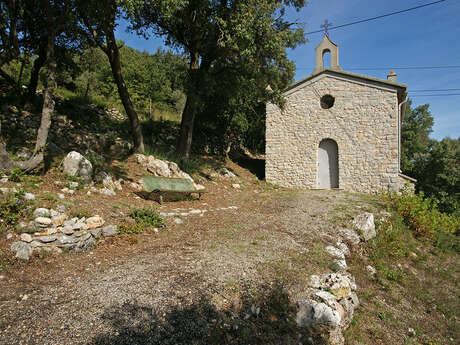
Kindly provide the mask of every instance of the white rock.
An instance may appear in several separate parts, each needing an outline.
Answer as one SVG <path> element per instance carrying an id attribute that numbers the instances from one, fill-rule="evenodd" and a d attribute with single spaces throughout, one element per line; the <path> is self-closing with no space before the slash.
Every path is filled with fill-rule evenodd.
<path id="1" fill-rule="evenodd" d="M 15 256 L 18 258 L 25 260 L 28 260 L 33 250 L 31 246 L 27 243 L 20 241 L 18 241 L 11 244 L 11 250 L 16 252 Z"/>
<path id="2" fill-rule="evenodd" d="M 375 237 L 376 235 L 375 225 L 374 220 L 374 215 L 371 213 L 366 212 L 357 216 L 353 219 L 352 224 L 360 233 L 363 240 L 367 241 Z"/>
<path id="3" fill-rule="evenodd" d="M 61 193 L 59 193 L 58 196 L 61 200 L 65 199 L 65 195 Z"/>
<path id="4" fill-rule="evenodd" d="M 33 214 L 35 218 L 40 217 L 49 217 L 50 215 L 50 210 L 46 208 L 38 208 L 36 209 L 35 209 Z"/>
<path id="5" fill-rule="evenodd" d="M 52 224 L 52 220 L 50 218 L 46 217 L 38 217 L 34 219 L 35 223 L 35 224 L 41 227 L 46 227 Z"/>
<path id="6" fill-rule="evenodd" d="M 232 187 L 235 189 L 240 189 L 241 188 L 240 184 L 232 184 Z"/>
<path id="7" fill-rule="evenodd" d="M 34 194 L 30 193 L 25 193 L 24 195 L 24 199 L 29 200 L 35 200 L 36 198 L 36 196 Z"/>
<path id="8" fill-rule="evenodd" d="M 101 194 L 108 196 L 115 196 L 116 194 L 113 190 L 103 187 L 100 191 Z"/>
<path id="9" fill-rule="evenodd" d="M 368 265 L 367 267 L 366 265 L 366 269 L 370 275 L 371 274 L 372 276 L 376 275 L 377 271 L 376 270 L 373 266 Z"/>
<path id="10" fill-rule="evenodd" d="M 13 234 L 11 233 L 7 233 L 6 236 L 7 241 L 8 240 L 12 238 L 13 236 Z"/>
<path id="11" fill-rule="evenodd" d="M 175 218 L 174 221 L 176 224 L 182 224 L 185 222 L 183 220 L 179 218 Z"/>
<path id="12" fill-rule="evenodd" d="M 91 217 L 86 220 L 86 225 L 87 225 L 89 229 L 94 229 L 100 227 L 102 227 L 105 222 L 99 215 L 94 215 L 96 216 Z"/>
<path id="13" fill-rule="evenodd" d="M 72 176 L 82 177 L 84 182 L 87 183 L 91 182 L 91 178 L 93 171 L 92 163 L 79 153 L 75 151 L 71 151 L 66 157 L 63 162 L 64 172 L 69 175 Z"/>
<path id="14" fill-rule="evenodd" d="M 345 255 L 343 251 L 337 247 L 331 246 L 330 245 L 326 247 L 325 250 L 334 257 L 341 259 L 345 259 Z"/>
<path id="15" fill-rule="evenodd" d="M 358 234 L 353 230 L 345 228 L 340 228 L 338 231 L 341 237 L 346 240 L 350 242 L 354 245 L 356 245 L 360 243 L 360 238 Z"/>
<path id="16" fill-rule="evenodd" d="M 26 233 L 22 233 L 20 237 L 21 240 L 28 243 L 32 242 L 32 237 L 31 235 Z"/>

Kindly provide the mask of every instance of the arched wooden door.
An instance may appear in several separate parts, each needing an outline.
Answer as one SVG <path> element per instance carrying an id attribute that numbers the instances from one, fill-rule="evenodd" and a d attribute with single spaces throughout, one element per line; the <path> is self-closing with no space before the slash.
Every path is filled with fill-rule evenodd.
<path id="1" fill-rule="evenodd" d="M 325 139 L 320 142 L 318 150 L 318 167 L 317 188 L 324 189 L 339 188 L 339 177 L 338 154 L 338 145 L 334 140 L 330 139 Z"/>

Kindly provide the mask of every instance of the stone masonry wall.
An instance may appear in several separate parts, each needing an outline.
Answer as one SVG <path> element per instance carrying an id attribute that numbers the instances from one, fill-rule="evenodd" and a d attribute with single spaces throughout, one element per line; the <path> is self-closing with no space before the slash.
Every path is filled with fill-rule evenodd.
<path id="1" fill-rule="evenodd" d="M 339 177 L 339 188 L 355 192 L 375 192 L 381 190 L 397 190 L 399 182 L 398 169 L 398 107 L 396 91 L 383 89 L 323 74 L 316 80 L 309 81 L 286 93 L 287 103 L 283 111 L 273 104 L 267 104 L 266 137 L 266 178 L 268 182 L 287 187 L 312 189 L 317 187 L 317 156 L 319 143 L 324 139 L 329 138 L 334 140 L 338 143 Z M 322 109 L 320 105 L 320 97 L 329 94 L 335 97 L 335 105 L 329 109 Z"/>

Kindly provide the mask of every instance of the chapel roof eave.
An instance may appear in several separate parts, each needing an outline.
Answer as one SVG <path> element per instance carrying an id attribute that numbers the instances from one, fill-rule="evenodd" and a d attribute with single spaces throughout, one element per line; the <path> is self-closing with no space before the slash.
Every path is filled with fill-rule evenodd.
<path id="1" fill-rule="evenodd" d="M 347 79 L 356 80 L 367 83 L 380 85 L 386 87 L 395 88 L 398 92 L 398 98 L 400 103 L 405 97 L 406 93 L 407 85 L 392 81 L 371 77 L 342 70 L 326 68 L 318 72 L 310 75 L 288 86 L 282 93 L 285 93 L 323 74 L 328 74 L 333 76 L 344 77 Z"/>

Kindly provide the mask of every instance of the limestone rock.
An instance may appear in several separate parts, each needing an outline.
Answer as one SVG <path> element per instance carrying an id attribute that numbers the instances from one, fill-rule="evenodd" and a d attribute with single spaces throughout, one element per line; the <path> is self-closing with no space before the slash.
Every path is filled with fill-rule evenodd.
<path id="1" fill-rule="evenodd" d="M 24 195 L 24 199 L 27 200 L 31 201 L 34 200 L 35 200 L 36 196 L 34 194 L 30 193 L 25 193 Z"/>
<path id="2" fill-rule="evenodd" d="M 103 194 L 107 196 L 115 196 L 116 194 L 116 192 L 111 189 L 109 189 L 105 187 L 100 190 L 101 195 L 102 194 Z"/>
<path id="3" fill-rule="evenodd" d="M 67 217 L 65 214 L 61 214 L 63 215 L 59 215 L 52 217 L 52 221 L 54 225 L 54 226 L 58 227 L 62 225 L 64 225 L 63 224 Z"/>
<path id="4" fill-rule="evenodd" d="M 376 275 L 377 271 L 376 270 L 373 266 L 368 265 L 367 267 L 366 265 L 366 269 L 368 273 L 372 276 Z"/>
<path id="5" fill-rule="evenodd" d="M 90 230 L 91 235 L 95 237 L 97 239 L 99 239 L 101 237 L 102 231 L 100 228 L 98 228 Z"/>
<path id="6" fill-rule="evenodd" d="M 50 210 L 46 208 L 38 208 L 36 209 L 35 209 L 33 214 L 35 218 L 40 217 L 49 217 L 50 215 Z"/>
<path id="7" fill-rule="evenodd" d="M 11 244 L 11 250 L 16 252 L 15 257 L 20 258 L 18 259 L 28 260 L 33 251 L 33 250 L 30 244 L 20 241 L 18 241 Z"/>
<path id="8" fill-rule="evenodd" d="M 354 245 L 356 245 L 360 243 L 360 238 L 358 234 L 353 230 L 345 228 L 340 228 L 338 231 L 342 238 L 348 241 Z"/>
<path id="9" fill-rule="evenodd" d="M 20 236 L 21 241 L 29 243 L 32 242 L 32 236 L 30 234 L 24 233 Z"/>
<path id="10" fill-rule="evenodd" d="M 375 216 L 371 213 L 366 212 L 357 216 L 353 219 L 352 224 L 360 233 L 361 236 L 364 241 L 367 241 L 373 238 L 377 235 L 375 228 L 374 217 Z"/>
<path id="11" fill-rule="evenodd" d="M 63 162 L 64 172 L 65 173 L 71 176 L 82 177 L 84 182 L 87 183 L 91 183 L 91 178 L 93 171 L 92 163 L 79 153 L 75 151 L 71 151 L 66 157 Z"/>
<path id="12" fill-rule="evenodd" d="M 49 236 L 47 235 L 43 236 L 41 236 L 34 238 L 34 239 L 39 241 L 43 243 L 48 243 L 56 241 L 57 237 L 58 236 L 52 235 Z"/>
<path id="13" fill-rule="evenodd" d="M 86 224 L 88 227 L 88 229 L 94 229 L 100 227 L 102 227 L 105 222 L 99 215 L 97 215 L 92 217 L 91 217 L 86 220 Z"/>
<path id="14" fill-rule="evenodd" d="M 38 217 L 36 218 L 35 219 L 35 224 L 40 227 L 47 227 L 52 224 L 52 220 L 50 218 L 46 217 Z"/>
<path id="15" fill-rule="evenodd" d="M 298 301 L 297 324 L 301 327 L 305 327 L 309 328 L 310 333 L 321 337 L 325 342 L 335 345 L 344 345 L 344 339 L 342 331 L 348 327 L 353 317 L 354 309 L 360 304 L 355 292 L 356 286 L 352 277 L 344 274 L 334 274 L 336 273 L 319 276 L 311 276 L 311 285 L 315 290 L 310 297 L 303 300 Z"/>
<path id="16" fill-rule="evenodd" d="M 116 225 L 108 225 L 103 228 L 102 231 L 103 236 L 108 237 L 115 236 L 118 232 L 118 226 Z"/>

